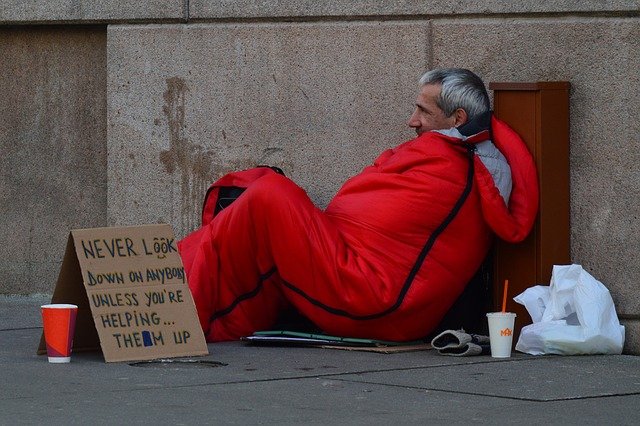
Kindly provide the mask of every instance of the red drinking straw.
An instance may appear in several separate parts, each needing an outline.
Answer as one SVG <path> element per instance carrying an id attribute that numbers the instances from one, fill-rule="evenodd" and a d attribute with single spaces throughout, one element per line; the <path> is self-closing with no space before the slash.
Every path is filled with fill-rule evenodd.
<path id="1" fill-rule="evenodd" d="M 503 298 L 502 309 L 502 313 L 505 313 L 506 311 L 506 306 L 508 289 L 508 285 L 509 283 L 508 279 L 506 279 L 504 285 Z"/>

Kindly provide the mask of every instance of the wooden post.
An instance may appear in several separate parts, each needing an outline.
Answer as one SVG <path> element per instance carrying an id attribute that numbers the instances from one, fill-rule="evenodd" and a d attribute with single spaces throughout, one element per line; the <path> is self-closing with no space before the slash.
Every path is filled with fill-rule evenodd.
<path id="1" fill-rule="evenodd" d="M 569 135 L 569 82 L 539 82 L 535 83 L 490 83 L 489 88 L 494 91 L 494 114 L 511 126 L 523 139 L 535 158 L 540 186 L 540 210 L 531 234 L 523 243 L 511 244 L 500 241 L 496 243 L 493 291 L 494 310 L 500 310 L 504 279 L 509 279 L 509 295 L 506 310 L 517 313 L 515 342 L 520 329 L 531 322 L 530 316 L 522 306 L 513 302 L 512 298 L 535 284 L 549 285 L 553 265 L 570 263 L 570 250 Z"/>

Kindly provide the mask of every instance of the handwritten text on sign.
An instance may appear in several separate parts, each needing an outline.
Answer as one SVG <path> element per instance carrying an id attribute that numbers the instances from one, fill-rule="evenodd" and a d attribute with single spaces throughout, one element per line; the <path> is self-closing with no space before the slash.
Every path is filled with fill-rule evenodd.
<path id="1" fill-rule="evenodd" d="M 165 259 L 172 253 L 178 253 L 176 245 L 175 238 L 155 237 L 151 242 L 142 237 L 136 245 L 132 238 L 122 238 L 81 240 L 82 252 L 85 259 L 109 259 L 145 256 L 154 256 L 160 259 Z M 166 280 L 170 280 L 175 277 L 185 283 L 184 269 L 180 267 L 166 267 L 162 268 L 146 268 L 146 270 L 116 271 L 96 274 L 87 270 L 87 285 L 92 286 L 106 284 L 142 283 L 147 282 L 164 284 Z"/>
<path id="2" fill-rule="evenodd" d="M 194 303 L 186 283 L 185 274 L 171 228 L 167 225 L 150 225 L 141 227 L 103 228 L 71 231 L 94 321 L 106 359 L 108 354 L 116 360 L 149 359 L 161 357 L 195 355 L 208 353 L 196 314 Z"/>

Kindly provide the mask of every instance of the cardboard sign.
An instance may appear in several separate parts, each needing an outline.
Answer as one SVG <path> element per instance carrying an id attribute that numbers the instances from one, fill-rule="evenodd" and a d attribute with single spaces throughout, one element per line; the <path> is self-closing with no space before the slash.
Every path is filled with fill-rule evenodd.
<path id="1" fill-rule="evenodd" d="M 200 355 L 209 354 L 198 319 L 172 229 L 169 225 L 146 225 L 133 227 L 84 229 L 71 231 L 52 303 L 72 303 L 79 306 L 74 343 L 74 352 L 101 348 L 106 362 L 126 361 Z M 42 338 L 38 353 L 47 351 Z"/>

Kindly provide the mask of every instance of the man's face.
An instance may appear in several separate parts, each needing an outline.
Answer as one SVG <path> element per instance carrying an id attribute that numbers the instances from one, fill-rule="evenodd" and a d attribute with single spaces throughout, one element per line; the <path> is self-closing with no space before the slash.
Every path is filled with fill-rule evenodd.
<path id="1" fill-rule="evenodd" d="M 436 100 L 440 94 L 441 90 L 441 85 L 437 84 L 428 84 L 422 86 L 415 103 L 416 107 L 408 122 L 409 126 L 415 129 L 416 133 L 420 135 L 425 132 L 435 130 L 448 129 L 455 126 L 456 119 L 454 113 L 450 117 L 446 117 L 444 111 L 437 106 Z"/>

